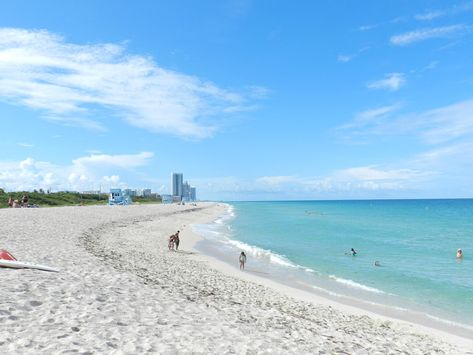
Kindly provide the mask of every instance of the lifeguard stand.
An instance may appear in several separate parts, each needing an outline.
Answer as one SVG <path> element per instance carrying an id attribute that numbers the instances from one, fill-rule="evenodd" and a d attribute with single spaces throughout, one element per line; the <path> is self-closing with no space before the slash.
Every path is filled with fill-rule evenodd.
<path id="1" fill-rule="evenodd" d="M 133 203 L 131 197 L 120 189 L 110 189 L 109 199 L 108 204 L 111 205 L 129 205 Z"/>

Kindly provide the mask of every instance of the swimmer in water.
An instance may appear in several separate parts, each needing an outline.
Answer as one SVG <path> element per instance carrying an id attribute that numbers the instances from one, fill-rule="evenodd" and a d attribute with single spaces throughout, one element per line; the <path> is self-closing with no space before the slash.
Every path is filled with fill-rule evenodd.
<path id="1" fill-rule="evenodd" d="M 355 248 L 351 248 L 351 251 L 350 252 L 352 256 L 354 256 L 358 253 L 353 249 Z"/>
<path id="2" fill-rule="evenodd" d="M 374 266 L 378 266 L 377 267 L 381 266 L 380 262 L 376 260 L 374 263 Z"/>
<path id="3" fill-rule="evenodd" d="M 458 248 L 457 251 L 456 258 L 458 259 L 462 259 L 463 257 L 462 249 L 460 248 Z"/>

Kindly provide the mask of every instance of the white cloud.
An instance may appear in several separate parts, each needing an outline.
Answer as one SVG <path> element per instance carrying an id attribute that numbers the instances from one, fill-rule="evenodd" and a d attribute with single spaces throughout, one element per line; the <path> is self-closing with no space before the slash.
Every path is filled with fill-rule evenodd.
<path id="1" fill-rule="evenodd" d="M 436 68 L 437 68 L 437 67 L 439 63 L 439 61 L 431 61 L 428 65 L 423 68 L 423 70 L 432 70 Z"/>
<path id="2" fill-rule="evenodd" d="M 363 31 L 361 32 L 368 31 L 377 27 L 379 26 L 377 25 L 362 25 L 357 28 L 358 31 Z"/>
<path id="3" fill-rule="evenodd" d="M 369 46 L 366 46 L 362 47 L 355 52 L 351 54 L 340 54 L 337 56 L 337 60 L 342 63 L 347 63 L 353 60 L 364 52 L 370 49 L 370 47 Z"/>
<path id="4" fill-rule="evenodd" d="M 25 148 L 30 148 L 34 147 L 34 145 L 29 143 L 21 142 L 16 143 L 19 144 L 17 145 Z"/>
<path id="5" fill-rule="evenodd" d="M 225 113 L 246 109 L 249 96 L 268 94 L 262 87 L 245 95 L 223 89 L 210 82 L 188 75 L 160 67 L 151 58 L 127 53 L 124 44 L 75 44 L 66 42 L 62 37 L 44 30 L 28 30 L 3 27 L 0 31 L 0 100 L 41 110 L 47 119 L 98 130 L 105 129 L 103 122 L 91 118 L 91 109 L 98 107 L 113 113 L 110 117 L 120 117 L 131 125 L 155 132 L 162 132 L 187 137 L 202 138 L 210 135 L 219 127 L 215 117 Z"/>
<path id="6" fill-rule="evenodd" d="M 154 154 L 150 152 L 143 152 L 138 154 L 118 155 L 95 154 L 85 157 L 83 157 L 73 160 L 73 165 L 77 167 L 88 167 L 92 166 L 111 167 L 117 167 L 126 169 L 131 168 L 142 166 L 147 164 Z"/>
<path id="7" fill-rule="evenodd" d="M 338 171 L 336 174 L 340 179 L 351 179 L 359 181 L 393 181 L 397 182 L 402 181 L 409 180 L 416 177 L 425 176 L 425 173 L 423 172 L 410 169 L 381 169 L 376 166 L 365 166 L 361 167 L 350 168 Z"/>
<path id="8" fill-rule="evenodd" d="M 383 106 L 370 109 L 357 113 L 354 117 L 352 121 L 345 124 L 341 126 L 337 127 L 336 131 L 344 136 L 344 138 L 349 138 L 351 135 L 358 136 L 360 132 L 365 133 L 366 130 L 375 127 L 381 126 L 385 121 L 389 119 L 392 114 L 402 106 L 398 103 L 395 104 Z"/>
<path id="9" fill-rule="evenodd" d="M 419 21 L 430 21 L 444 16 L 455 15 L 465 12 L 472 11 L 473 9 L 473 2 L 469 2 L 458 5 L 442 10 L 433 10 L 427 11 L 421 14 L 414 16 L 415 19 Z"/>
<path id="10" fill-rule="evenodd" d="M 115 185 L 116 186 L 120 181 L 120 177 L 117 175 L 114 175 L 110 176 L 103 176 L 103 180 L 110 183 L 111 185 Z"/>
<path id="11" fill-rule="evenodd" d="M 429 11 L 415 16 L 415 19 L 421 21 L 429 21 L 434 19 L 445 15 L 447 13 L 444 11 L 437 10 L 433 11 Z"/>
<path id="12" fill-rule="evenodd" d="M 354 117 L 352 121 L 340 127 L 339 131 L 356 137 L 378 135 L 378 136 L 399 135 L 412 135 L 417 137 L 427 144 L 439 144 L 460 139 L 473 139 L 473 99 L 471 99 L 449 105 L 421 112 L 412 112 L 394 115 L 398 106 L 388 106 L 365 111 L 362 115 L 358 114 Z"/>
<path id="13" fill-rule="evenodd" d="M 260 86 L 252 86 L 248 87 L 249 90 L 248 95 L 254 98 L 258 99 L 262 99 L 266 98 L 271 94 L 271 90 L 268 89 L 268 88 Z"/>
<path id="14" fill-rule="evenodd" d="M 385 75 L 386 79 L 375 81 L 372 82 L 367 84 L 368 89 L 385 89 L 393 91 L 396 91 L 400 89 L 406 82 L 406 81 L 405 77 L 403 73 L 390 73 Z"/>
<path id="15" fill-rule="evenodd" d="M 339 62 L 346 63 L 351 61 L 353 57 L 354 56 L 344 55 L 340 55 L 342 54 L 338 55 L 337 59 Z"/>
<path id="16" fill-rule="evenodd" d="M 293 176 L 266 176 L 255 179 L 257 182 L 268 186 L 278 186 L 282 184 L 293 182 L 297 179 Z"/>
<path id="17" fill-rule="evenodd" d="M 418 165 L 424 166 L 426 165 L 431 166 L 435 166 L 443 162 L 447 161 L 451 163 L 454 157 L 462 156 L 469 160 L 469 158 L 473 153 L 473 142 L 463 142 L 441 146 L 422 153 L 418 154 L 414 157 L 413 162 Z"/>
<path id="18" fill-rule="evenodd" d="M 333 198 L 338 196 L 341 198 L 347 198 L 358 197 L 365 198 L 369 197 L 396 196 L 397 193 L 401 193 L 417 187 L 419 183 L 433 174 L 431 171 L 416 169 L 405 168 L 399 169 L 391 169 L 373 165 L 341 169 L 322 177 L 310 178 L 293 177 L 287 184 L 280 186 L 278 191 L 288 191 L 294 195 L 303 196 L 311 198 L 317 196 Z"/>
<path id="19" fill-rule="evenodd" d="M 433 38 L 447 38 L 469 30 L 469 27 L 461 24 L 447 26 L 432 28 L 426 28 L 412 31 L 397 35 L 392 36 L 390 39 L 391 44 L 400 46 L 407 45 L 413 43 L 422 41 Z"/>
<path id="20" fill-rule="evenodd" d="M 354 121 L 356 125 L 371 123 L 385 117 L 393 112 L 399 108 L 399 104 L 395 104 L 393 105 L 389 105 L 375 108 L 366 110 L 359 113 L 355 116 Z"/>
<path id="21" fill-rule="evenodd" d="M 246 180 L 233 177 L 197 180 L 196 185 L 201 194 L 209 196 L 215 195 L 239 199 L 302 198 L 312 198 L 325 197 L 332 198 L 336 197 L 347 198 L 355 196 L 387 196 L 382 194 L 404 191 L 414 187 L 421 181 L 432 174 L 424 171 L 406 168 L 400 169 L 391 169 L 374 166 L 364 166 L 338 170 L 325 176 L 319 177 L 279 176 L 267 176 Z"/>
<path id="22" fill-rule="evenodd" d="M 153 154 L 148 152 L 138 153 L 140 154 L 116 155 L 107 155 L 103 154 L 77 158 L 67 165 L 59 165 L 48 162 L 39 161 L 29 158 L 19 161 L 0 161 L 0 187 L 13 191 L 39 189 L 39 188 L 56 190 L 73 190 L 80 191 L 97 189 L 100 185 L 104 190 L 114 186 L 122 186 L 126 185 L 115 172 L 130 170 L 148 163 Z"/>
<path id="23" fill-rule="evenodd" d="M 425 141 L 431 144 L 436 144 L 445 142 L 468 136 L 473 136 L 473 99 L 427 111 L 417 116 L 417 120 L 422 127 L 420 134 Z"/>

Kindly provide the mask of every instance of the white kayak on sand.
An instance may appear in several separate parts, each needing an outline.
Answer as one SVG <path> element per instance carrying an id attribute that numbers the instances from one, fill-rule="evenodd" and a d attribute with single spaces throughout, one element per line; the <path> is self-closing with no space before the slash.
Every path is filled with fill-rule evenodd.
<path id="1" fill-rule="evenodd" d="M 22 262 L 15 260 L 6 260 L 0 259 L 0 267 L 14 268 L 17 269 L 36 269 L 46 271 L 54 272 L 58 272 L 61 270 L 47 266 L 29 263 L 27 262 Z"/>

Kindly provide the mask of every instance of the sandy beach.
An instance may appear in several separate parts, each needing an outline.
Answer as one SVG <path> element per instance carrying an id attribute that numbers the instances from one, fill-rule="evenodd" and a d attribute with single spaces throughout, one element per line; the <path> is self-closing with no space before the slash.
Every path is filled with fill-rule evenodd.
<path id="1" fill-rule="evenodd" d="M 59 268 L 59 273 L 30 270 L 0 269 L 0 353 L 5 354 L 56 354 L 67 353 L 90 354 L 195 353 L 233 353 L 390 354 L 402 353 L 417 354 L 473 354 L 473 342 L 450 334 L 387 318 L 320 299 L 238 270 L 214 259 L 196 252 L 194 245 L 200 238 L 191 231 L 193 223 L 210 223 L 227 210 L 227 205 L 214 203 L 199 203 L 195 206 L 161 205 L 105 206 L 26 209 L 6 209 L 0 211 L 1 229 L 0 248 L 7 249 L 18 259 Z M 182 232 L 179 252 L 168 252 L 167 237 L 177 230 Z"/>

